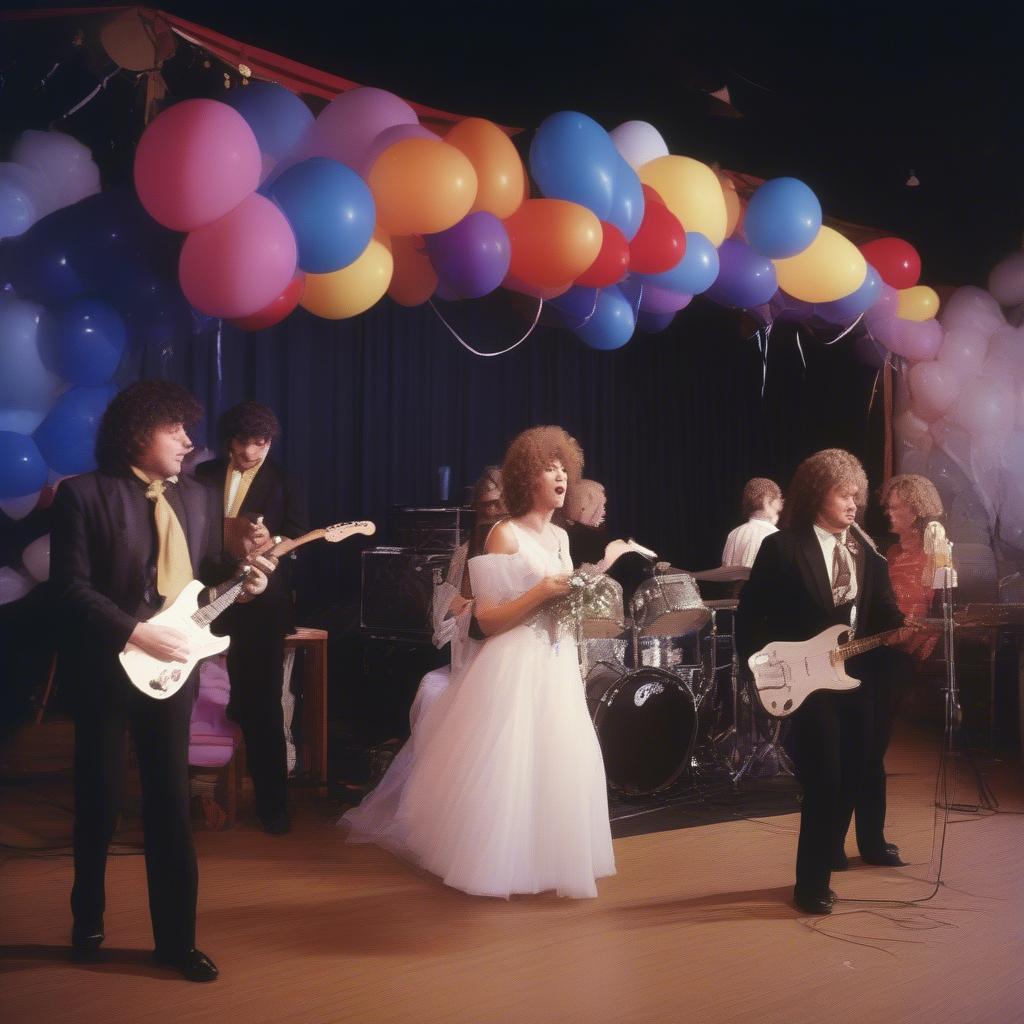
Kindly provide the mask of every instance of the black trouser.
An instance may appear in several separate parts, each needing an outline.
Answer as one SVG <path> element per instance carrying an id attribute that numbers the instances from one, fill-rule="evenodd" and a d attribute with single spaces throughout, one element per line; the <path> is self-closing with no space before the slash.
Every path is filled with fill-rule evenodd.
<path id="1" fill-rule="evenodd" d="M 886 843 L 884 832 L 887 803 L 886 795 L 887 777 L 883 761 L 890 742 L 897 709 L 913 672 L 913 656 L 889 647 L 875 655 L 871 675 L 872 725 L 863 778 L 855 801 L 855 824 L 857 844 L 860 853 L 871 855 L 880 852 Z M 842 850 L 850 822 L 847 816 L 837 851 Z"/>
<path id="2" fill-rule="evenodd" d="M 266 823 L 287 814 L 287 759 L 282 702 L 284 635 L 280 628 L 264 622 L 261 628 L 255 628 L 259 623 L 248 624 L 232 632 L 227 661 L 231 687 L 231 697 L 227 714 L 241 726 L 245 742 L 247 766 L 253 781 L 258 816 Z"/>
<path id="3" fill-rule="evenodd" d="M 786 744 L 803 791 L 796 869 L 796 885 L 807 893 L 824 895 L 829 885 L 832 860 L 840 832 L 847 826 L 862 782 L 870 740 L 872 707 L 871 693 L 863 686 L 844 692 L 820 691 L 811 695 L 792 717 L 792 725 Z"/>
<path id="4" fill-rule="evenodd" d="M 128 730 L 132 735 L 139 768 L 142 795 L 145 857 L 151 920 L 156 950 L 166 955 L 176 955 L 194 947 L 198 873 L 191 825 L 188 759 L 189 730 L 195 688 L 191 680 L 176 695 L 160 702 L 133 690 L 118 707 L 82 707 L 76 716 L 75 765 L 74 880 L 71 901 L 75 932 L 84 935 L 102 931 L 105 902 L 105 874 L 107 855 L 124 799 Z"/>

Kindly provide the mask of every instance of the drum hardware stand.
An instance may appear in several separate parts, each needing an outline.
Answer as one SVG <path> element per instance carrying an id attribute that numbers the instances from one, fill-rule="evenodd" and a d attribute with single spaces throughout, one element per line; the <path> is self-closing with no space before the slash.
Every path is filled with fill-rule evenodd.
<path id="1" fill-rule="evenodd" d="M 955 659 L 955 623 L 953 611 L 953 590 L 957 585 L 957 575 L 955 569 L 948 565 L 935 570 L 936 580 L 940 582 L 942 604 L 943 640 L 946 669 L 946 677 L 944 690 L 944 733 L 942 754 L 943 772 L 961 756 L 967 763 L 974 778 L 978 802 L 974 804 L 950 803 L 946 809 L 970 813 L 976 813 L 983 810 L 992 811 L 998 807 L 998 801 L 983 777 L 967 739 L 960 702 Z"/>

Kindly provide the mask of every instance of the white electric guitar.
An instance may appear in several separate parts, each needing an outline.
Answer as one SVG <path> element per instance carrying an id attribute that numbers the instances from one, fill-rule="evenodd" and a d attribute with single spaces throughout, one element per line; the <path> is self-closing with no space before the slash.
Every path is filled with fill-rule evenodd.
<path id="1" fill-rule="evenodd" d="M 184 662 L 161 661 L 129 642 L 118 657 L 131 683 L 144 694 L 158 700 L 163 700 L 172 696 L 183 686 L 199 661 L 224 651 L 229 645 L 229 638 L 212 635 L 210 624 L 239 597 L 242 592 L 248 569 L 231 580 L 207 590 L 201 582 L 193 580 L 184 588 L 171 605 L 148 620 L 152 624 L 169 627 L 185 635 L 188 646 L 188 660 Z M 321 539 L 333 544 L 355 534 L 373 535 L 376 529 L 374 523 L 367 521 L 341 523 L 315 530 L 294 539 L 273 537 L 253 554 L 282 557 L 301 545 Z M 209 599 L 201 608 L 198 602 L 205 592 Z"/>
<path id="2" fill-rule="evenodd" d="M 774 717 L 784 718 L 796 711 L 810 694 L 819 690 L 847 691 L 858 687 L 860 682 L 846 674 L 844 667 L 845 660 L 873 649 L 885 643 L 897 633 L 899 629 L 842 644 L 838 644 L 839 636 L 849 632 L 850 626 L 836 625 L 826 629 L 807 641 L 771 643 L 748 659 L 758 696 L 765 710 Z"/>

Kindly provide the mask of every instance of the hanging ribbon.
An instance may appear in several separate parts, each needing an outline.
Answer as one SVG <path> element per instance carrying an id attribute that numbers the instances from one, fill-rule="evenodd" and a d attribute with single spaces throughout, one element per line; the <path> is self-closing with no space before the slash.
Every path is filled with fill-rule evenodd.
<path id="1" fill-rule="evenodd" d="M 94 99 L 100 92 L 104 90 L 110 78 L 117 74 L 122 69 L 118 67 L 113 71 L 107 74 L 97 86 L 83 99 L 62 115 L 58 120 L 61 121 L 71 116 L 81 109 Z"/>
<path id="2" fill-rule="evenodd" d="M 857 317 L 851 324 L 838 335 L 829 342 L 822 343 L 827 346 L 831 346 L 849 334 L 860 322 L 865 314 L 861 313 Z"/>
<path id="3" fill-rule="evenodd" d="M 532 323 L 526 333 L 508 348 L 495 352 L 483 352 L 472 347 L 453 327 L 438 309 L 432 298 L 429 303 L 434 312 L 456 340 L 472 354 L 486 358 L 501 356 L 512 351 L 527 340 L 537 326 L 544 303 L 544 299 L 539 299 L 537 310 Z"/>

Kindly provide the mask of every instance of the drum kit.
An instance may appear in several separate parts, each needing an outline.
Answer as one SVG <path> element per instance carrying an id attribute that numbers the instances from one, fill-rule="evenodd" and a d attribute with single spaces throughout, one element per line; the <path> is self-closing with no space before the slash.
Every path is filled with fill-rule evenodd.
<path id="1" fill-rule="evenodd" d="M 749 576 L 749 569 L 728 567 L 692 574 L 670 567 L 659 573 L 651 562 L 645 579 L 629 578 L 621 587 L 622 599 L 605 618 L 584 619 L 579 630 L 579 652 L 587 702 L 602 751 L 608 783 L 614 791 L 627 796 L 650 796 L 724 772 L 735 784 L 758 766 L 772 761 L 785 770 L 785 756 L 778 747 L 778 722 L 755 721 L 754 707 L 738 669 L 732 625 L 739 588 Z M 698 583 L 725 584 L 734 596 L 723 600 L 704 600 Z M 614 564 L 607 575 L 615 579 Z M 719 680 L 728 672 L 728 684 Z"/>

